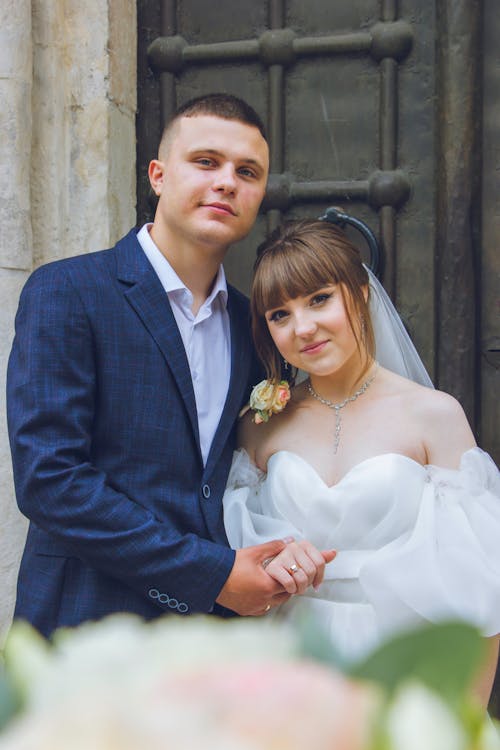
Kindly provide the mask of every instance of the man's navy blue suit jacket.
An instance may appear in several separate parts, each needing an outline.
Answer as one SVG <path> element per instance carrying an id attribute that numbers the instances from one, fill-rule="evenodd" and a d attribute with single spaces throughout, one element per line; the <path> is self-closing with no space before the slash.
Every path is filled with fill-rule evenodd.
<path id="1" fill-rule="evenodd" d="M 44 633 L 124 610 L 150 619 L 165 612 L 209 612 L 231 570 L 235 553 L 228 548 L 223 524 L 221 500 L 231 462 L 237 414 L 259 374 L 251 343 L 247 298 L 230 286 L 228 300 L 231 334 L 231 379 L 226 403 L 205 468 L 201 456 L 194 391 L 185 351 L 165 291 L 138 242 L 134 229 L 112 249 L 50 263 L 34 272 L 22 292 L 16 320 L 16 333 L 8 369 L 8 419 L 17 501 L 22 512 L 31 520 L 19 576 L 15 617 L 28 620 Z"/>

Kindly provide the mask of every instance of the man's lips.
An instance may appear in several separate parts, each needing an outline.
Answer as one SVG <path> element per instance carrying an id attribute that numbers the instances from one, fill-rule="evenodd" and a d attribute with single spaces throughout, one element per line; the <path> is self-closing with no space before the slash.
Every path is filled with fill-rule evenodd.
<path id="1" fill-rule="evenodd" d="M 301 349 L 299 353 L 306 354 L 312 354 L 320 352 L 328 342 L 328 340 L 323 340 L 321 341 L 312 343 Z"/>
<path id="2" fill-rule="evenodd" d="M 230 204 L 223 203 L 219 202 L 215 202 L 211 203 L 203 204 L 203 206 L 213 210 L 218 213 L 229 214 L 235 216 L 236 212 L 235 211 Z"/>

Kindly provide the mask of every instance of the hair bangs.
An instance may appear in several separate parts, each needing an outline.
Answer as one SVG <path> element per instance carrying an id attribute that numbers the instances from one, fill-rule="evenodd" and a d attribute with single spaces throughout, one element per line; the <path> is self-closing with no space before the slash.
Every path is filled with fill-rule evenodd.
<path id="1" fill-rule="evenodd" d="M 263 315 L 269 310 L 277 308 L 288 300 L 311 294 L 320 288 L 338 282 L 338 277 L 333 266 L 326 269 L 323 263 L 318 263 L 318 259 L 307 243 L 299 241 L 293 244 L 286 243 L 278 248 L 274 248 L 273 253 L 259 260 L 259 276 L 255 277 L 252 297 L 257 314 Z"/>

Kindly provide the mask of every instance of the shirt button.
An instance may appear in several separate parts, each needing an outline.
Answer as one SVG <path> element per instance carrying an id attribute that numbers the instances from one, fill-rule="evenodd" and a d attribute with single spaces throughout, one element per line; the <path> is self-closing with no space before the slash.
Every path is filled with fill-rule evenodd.
<path id="1" fill-rule="evenodd" d="M 204 484 L 202 488 L 202 493 L 205 499 L 206 499 L 210 498 L 211 492 L 210 488 L 208 484 Z"/>

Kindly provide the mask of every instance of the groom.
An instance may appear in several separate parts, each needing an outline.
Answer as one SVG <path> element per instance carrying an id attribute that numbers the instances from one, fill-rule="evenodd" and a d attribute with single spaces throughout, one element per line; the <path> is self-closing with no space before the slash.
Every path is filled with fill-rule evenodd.
<path id="1" fill-rule="evenodd" d="M 8 420 L 18 505 L 31 522 L 19 574 L 15 617 L 26 619 L 47 636 L 58 626 L 72 626 L 116 612 L 132 612 L 149 619 L 167 612 L 260 614 L 290 596 L 265 571 L 261 563 L 284 548 L 282 540 L 234 552 L 228 548 L 223 524 L 221 502 L 233 451 L 236 416 L 259 375 L 250 340 L 247 299 L 226 283 L 221 263 L 230 245 L 244 237 L 251 230 L 264 194 L 268 172 L 268 148 L 259 116 L 245 102 L 233 96 L 213 94 L 193 100 L 180 109 L 163 134 L 158 157 L 149 164 L 150 183 L 159 199 L 154 222 L 128 234 L 111 249 L 55 262 L 35 270 L 22 292 L 16 322 L 16 333 L 8 369 Z"/>

